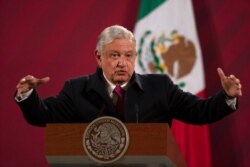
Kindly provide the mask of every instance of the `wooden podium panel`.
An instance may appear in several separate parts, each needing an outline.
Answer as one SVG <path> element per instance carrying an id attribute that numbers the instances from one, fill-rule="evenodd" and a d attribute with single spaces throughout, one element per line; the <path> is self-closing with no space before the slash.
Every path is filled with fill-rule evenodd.
<path id="1" fill-rule="evenodd" d="M 158 166 L 161 167 L 165 166 L 170 167 L 174 166 L 179 167 L 185 167 L 186 164 L 180 151 L 167 125 L 168 124 L 163 124 L 155 123 L 151 124 L 147 123 L 139 124 L 133 123 L 125 124 L 128 130 L 130 138 L 130 143 L 127 151 L 124 156 L 119 160 L 111 164 L 100 165 L 90 159 L 85 152 L 83 146 L 83 135 L 84 131 L 88 124 L 78 123 L 74 124 L 48 124 L 46 128 L 46 140 L 45 149 L 46 157 L 49 163 L 54 167 L 80 167 L 89 166 L 87 167 L 102 166 L 108 167 L 115 166 L 150 167 L 154 167 Z"/>

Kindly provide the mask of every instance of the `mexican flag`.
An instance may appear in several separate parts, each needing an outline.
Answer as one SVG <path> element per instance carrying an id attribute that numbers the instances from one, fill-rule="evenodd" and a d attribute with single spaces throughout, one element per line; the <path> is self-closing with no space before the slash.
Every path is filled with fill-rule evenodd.
<path id="1" fill-rule="evenodd" d="M 134 32 L 137 42 L 138 55 L 136 63 L 136 72 L 143 74 L 150 73 L 163 73 L 169 75 L 174 82 L 176 84 L 185 91 L 204 97 L 205 84 L 201 50 L 196 30 L 192 4 L 191 0 L 141 0 L 141 4 L 137 21 Z M 209 135 L 208 126 L 198 126 L 190 125 L 177 121 L 173 122 L 172 130 L 189 167 L 211 167 L 211 161 Z"/>

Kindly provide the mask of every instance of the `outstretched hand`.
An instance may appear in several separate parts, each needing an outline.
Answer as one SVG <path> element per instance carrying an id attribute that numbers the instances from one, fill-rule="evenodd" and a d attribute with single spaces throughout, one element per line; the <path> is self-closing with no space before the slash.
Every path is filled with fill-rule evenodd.
<path id="1" fill-rule="evenodd" d="M 220 78 L 222 86 L 226 94 L 230 97 L 235 97 L 242 96 L 242 86 L 239 79 L 237 78 L 233 75 L 232 74 L 228 76 L 225 76 L 225 75 L 222 69 L 221 68 L 217 68 L 217 72 Z"/>
<path id="2" fill-rule="evenodd" d="M 49 82 L 50 78 L 49 77 L 45 77 L 40 79 L 36 78 L 35 77 L 31 75 L 26 75 L 28 76 L 23 77 L 19 82 L 16 87 L 17 91 L 17 94 L 16 95 L 18 96 L 23 93 L 28 92 L 30 89 L 35 88 L 40 85 Z"/>

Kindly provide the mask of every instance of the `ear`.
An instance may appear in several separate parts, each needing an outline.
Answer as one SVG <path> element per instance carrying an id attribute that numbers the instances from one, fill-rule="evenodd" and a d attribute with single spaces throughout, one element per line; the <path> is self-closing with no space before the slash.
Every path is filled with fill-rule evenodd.
<path id="1" fill-rule="evenodd" d="M 101 55 L 96 49 L 95 54 L 95 56 L 98 64 L 101 68 Z"/>

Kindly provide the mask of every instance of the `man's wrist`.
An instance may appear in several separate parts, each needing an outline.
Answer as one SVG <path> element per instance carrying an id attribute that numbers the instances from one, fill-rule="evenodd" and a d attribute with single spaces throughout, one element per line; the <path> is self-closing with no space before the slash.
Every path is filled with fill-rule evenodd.
<path id="1" fill-rule="evenodd" d="M 33 89 L 30 89 L 28 92 L 22 93 L 16 96 L 15 95 L 15 100 L 18 102 L 20 102 L 27 99 L 31 94 L 33 91 Z"/>
<path id="2" fill-rule="evenodd" d="M 223 90 L 224 95 L 226 98 L 227 99 L 233 99 L 237 97 L 230 96 L 224 91 Z"/>

